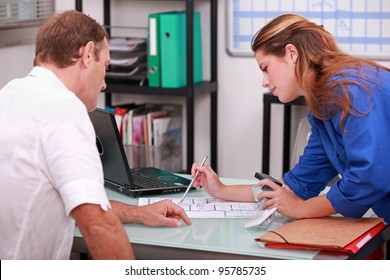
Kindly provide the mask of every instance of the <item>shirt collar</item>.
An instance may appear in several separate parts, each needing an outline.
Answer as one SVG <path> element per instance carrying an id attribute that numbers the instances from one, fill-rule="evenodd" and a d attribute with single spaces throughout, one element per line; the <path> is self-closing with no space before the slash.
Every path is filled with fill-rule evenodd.
<path id="1" fill-rule="evenodd" d="M 46 68 L 38 66 L 35 66 L 28 75 L 28 76 L 32 77 L 36 77 L 42 79 L 46 79 L 44 80 L 48 81 L 57 87 L 60 87 L 68 91 L 70 91 L 69 90 L 57 76 L 50 70 Z"/>

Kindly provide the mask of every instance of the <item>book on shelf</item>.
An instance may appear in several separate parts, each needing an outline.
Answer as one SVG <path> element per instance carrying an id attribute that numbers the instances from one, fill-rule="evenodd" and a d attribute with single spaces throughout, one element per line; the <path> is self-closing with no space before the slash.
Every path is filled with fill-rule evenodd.
<path id="1" fill-rule="evenodd" d="M 145 144 L 144 133 L 144 129 L 143 124 L 144 120 L 146 117 L 144 113 L 143 112 L 135 117 L 134 115 L 132 120 L 133 122 L 133 128 L 132 132 L 133 136 L 133 145 Z"/>
<path id="2" fill-rule="evenodd" d="M 147 132 L 148 138 L 147 144 L 150 145 L 154 146 L 155 145 L 154 132 L 154 120 L 158 119 L 163 118 L 169 117 L 169 113 L 165 110 L 161 110 L 159 106 L 155 111 L 151 111 L 147 113 L 147 126 L 148 134 Z"/>
<path id="3" fill-rule="evenodd" d="M 121 137 L 123 134 L 123 120 L 125 115 L 127 114 L 128 110 L 127 108 L 117 107 L 115 107 L 114 112 L 115 120 L 118 127 L 118 130 Z"/>
<path id="4" fill-rule="evenodd" d="M 159 147 L 162 143 L 163 142 L 162 137 L 163 139 L 163 134 L 168 130 L 168 126 L 170 122 L 171 118 L 167 117 L 163 117 L 165 118 L 160 118 L 153 120 L 153 135 L 154 141 L 153 143 L 155 147 Z"/>
<path id="5" fill-rule="evenodd" d="M 181 136 L 182 134 L 181 117 L 177 116 L 170 117 L 162 118 L 155 120 L 155 124 L 159 123 L 155 136 L 158 140 L 156 141 L 155 145 L 158 149 L 158 153 L 160 166 L 158 166 L 162 169 L 173 170 L 180 170 L 181 168 L 182 145 Z"/>
<path id="6" fill-rule="evenodd" d="M 133 104 L 128 108 L 123 108 L 120 106 L 114 108 L 115 118 L 122 137 L 122 142 L 127 151 L 128 157 L 132 162 L 132 167 L 154 166 L 169 171 L 176 172 L 182 170 L 182 127 L 181 106 L 179 105 Z"/>
<path id="7" fill-rule="evenodd" d="M 135 107 L 128 110 L 123 119 L 123 126 L 122 143 L 125 145 L 129 145 L 133 144 L 133 133 L 134 129 L 133 122 L 134 117 L 144 114 L 144 105 L 136 105 Z"/>

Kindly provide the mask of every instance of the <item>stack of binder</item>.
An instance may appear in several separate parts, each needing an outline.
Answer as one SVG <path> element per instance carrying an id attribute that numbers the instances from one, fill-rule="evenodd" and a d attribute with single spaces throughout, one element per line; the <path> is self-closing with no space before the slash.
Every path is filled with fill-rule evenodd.
<path id="1" fill-rule="evenodd" d="M 110 55 L 111 59 L 109 69 L 106 73 L 106 78 L 114 78 L 134 80 L 147 80 L 147 48 L 146 39 L 116 37 L 118 38 L 111 38 L 109 41 Z"/>
<path id="2" fill-rule="evenodd" d="M 149 15 L 148 32 L 148 78 L 150 87 L 154 87 L 175 88 L 187 86 L 187 50 L 186 46 L 187 42 L 186 25 L 186 12 L 176 12 L 157 13 Z M 194 83 L 200 83 L 202 80 L 202 45 L 201 36 L 200 13 L 195 11 L 194 16 L 194 47 Z"/>

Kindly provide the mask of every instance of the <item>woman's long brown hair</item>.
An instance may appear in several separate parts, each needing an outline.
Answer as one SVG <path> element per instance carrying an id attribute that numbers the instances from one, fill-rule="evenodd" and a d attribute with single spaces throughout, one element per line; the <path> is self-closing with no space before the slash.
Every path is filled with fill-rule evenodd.
<path id="1" fill-rule="evenodd" d="M 389 69 L 374 62 L 369 60 L 355 57 L 347 54 L 340 50 L 333 36 L 322 27 L 312 22 L 301 16 L 293 14 L 285 14 L 274 19 L 256 33 L 252 40 L 252 50 L 255 52 L 260 51 L 265 55 L 271 54 L 281 57 L 285 55 L 285 48 L 287 44 L 293 44 L 298 50 L 299 56 L 295 72 L 299 86 L 303 89 L 307 105 L 312 114 L 318 119 L 325 120 L 330 118 L 341 111 L 340 125 L 342 129 L 346 119 L 349 114 L 356 115 L 363 115 L 369 112 L 358 112 L 353 106 L 348 90 L 348 86 L 353 84 L 359 86 L 369 95 L 370 94 L 365 83 L 365 71 L 369 65 L 389 70 Z M 359 71 L 360 81 L 355 80 L 346 79 L 346 75 L 351 74 L 351 69 L 354 72 Z"/>

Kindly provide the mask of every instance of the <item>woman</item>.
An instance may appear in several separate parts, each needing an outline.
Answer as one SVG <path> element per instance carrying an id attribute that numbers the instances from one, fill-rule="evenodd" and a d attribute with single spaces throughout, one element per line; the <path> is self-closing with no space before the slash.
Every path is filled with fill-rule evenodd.
<path id="1" fill-rule="evenodd" d="M 198 163 L 193 165 L 192 172 L 201 171 L 194 185 L 198 188 L 202 185 L 211 196 L 227 200 L 250 201 L 268 198 L 263 204 L 263 209 L 276 207 L 279 213 L 296 219 L 327 216 L 338 213 L 348 217 L 361 217 L 370 208 L 389 225 L 390 218 L 390 69 L 367 60 L 350 56 L 339 49 L 335 40 L 324 28 L 298 15 L 286 14 L 276 18 L 259 30 L 252 40 L 252 47 L 258 64 L 263 74 L 263 87 L 267 88 L 284 103 L 290 102 L 300 96 L 304 96 L 309 112 L 308 118 L 312 127 L 311 135 L 307 146 L 297 165 L 283 176 L 283 189 L 267 179 L 258 182 L 270 186 L 274 191 L 262 192 L 254 198 L 251 186 L 225 186 L 219 180 L 217 174 L 209 167 L 200 167 Z M 338 174 L 342 176 L 330 189 L 326 195 L 319 195 L 329 181 Z"/>

